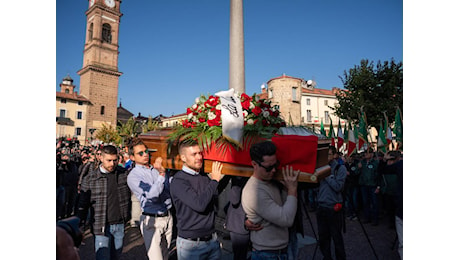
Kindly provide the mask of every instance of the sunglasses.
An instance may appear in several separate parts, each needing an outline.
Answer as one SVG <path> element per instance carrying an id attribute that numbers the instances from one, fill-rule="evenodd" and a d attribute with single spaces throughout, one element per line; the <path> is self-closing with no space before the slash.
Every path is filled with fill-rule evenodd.
<path id="1" fill-rule="evenodd" d="M 260 167 L 264 168 L 267 172 L 271 172 L 272 170 L 277 168 L 279 166 L 280 162 L 278 160 L 276 163 L 270 166 L 264 166 L 259 162 L 257 162 Z"/>
<path id="2" fill-rule="evenodd" d="M 137 153 L 138 155 L 143 156 L 144 154 L 148 155 L 148 150 L 144 150 L 146 151 L 141 151 Z"/>

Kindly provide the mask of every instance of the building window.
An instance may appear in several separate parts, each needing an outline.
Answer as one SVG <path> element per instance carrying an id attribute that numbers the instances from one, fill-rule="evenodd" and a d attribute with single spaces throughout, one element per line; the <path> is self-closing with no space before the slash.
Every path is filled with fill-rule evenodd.
<path id="1" fill-rule="evenodd" d="M 76 136 L 80 136 L 81 134 L 81 129 L 82 128 L 79 127 L 75 128 L 75 134 Z"/>
<path id="2" fill-rule="evenodd" d="M 268 98 L 270 98 L 268 99 L 273 98 L 273 90 L 271 89 L 269 89 L 268 94 Z"/>
<path id="3" fill-rule="evenodd" d="M 90 42 L 91 41 L 93 37 L 93 23 L 91 23 L 89 27 L 88 34 L 89 32 L 88 36 Z"/>
<path id="4" fill-rule="evenodd" d="M 65 93 L 68 94 L 69 94 L 69 89 L 65 89 Z"/>
<path id="5" fill-rule="evenodd" d="M 60 117 L 65 118 L 66 112 L 66 110 L 64 109 L 60 109 Z"/>
<path id="6" fill-rule="evenodd" d="M 66 99 L 61 99 L 61 103 L 64 104 L 66 103 Z"/>
<path id="7" fill-rule="evenodd" d="M 297 98 L 297 87 L 292 87 L 292 101 L 298 101 Z"/>
<path id="8" fill-rule="evenodd" d="M 101 106 L 100 114 L 103 115 L 105 114 L 105 106 Z"/>
<path id="9" fill-rule="evenodd" d="M 81 111 L 77 111 L 77 119 L 82 119 L 83 112 Z"/>
<path id="10" fill-rule="evenodd" d="M 81 106 L 83 105 L 83 102 L 82 101 L 78 101 L 78 105 Z"/>
<path id="11" fill-rule="evenodd" d="M 112 40 L 111 33 L 111 26 L 109 24 L 105 23 L 104 23 L 102 27 L 102 41 L 104 42 L 111 43 L 111 38 Z"/>
<path id="12" fill-rule="evenodd" d="M 329 112 L 327 111 L 324 112 L 325 119 L 325 123 L 330 123 L 330 121 Z"/>
<path id="13" fill-rule="evenodd" d="M 307 118 L 307 122 L 311 122 L 312 120 L 312 115 L 311 110 L 307 110 L 306 112 Z"/>
<path id="14" fill-rule="evenodd" d="M 324 105 L 327 106 L 328 106 L 328 100 L 324 100 Z"/>
<path id="15" fill-rule="evenodd" d="M 308 97 L 306 100 L 306 105 L 308 105 L 309 107 L 310 103 L 310 99 Z"/>

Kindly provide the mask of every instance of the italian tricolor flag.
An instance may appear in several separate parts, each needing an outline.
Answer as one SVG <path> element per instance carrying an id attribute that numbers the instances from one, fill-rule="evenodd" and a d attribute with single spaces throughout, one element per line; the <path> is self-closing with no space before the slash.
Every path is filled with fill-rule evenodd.
<path id="1" fill-rule="evenodd" d="M 348 138 L 348 146 L 347 144 L 348 150 L 347 149 L 348 155 L 351 155 L 356 149 L 356 140 L 355 135 L 351 124 L 349 121 Z"/>
<path id="2" fill-rule="evenodd" d="M 341 128 L 340 120 L 339 118 L 338 125 L 337 140 L 338 140 L 337 143 L 337 149 L 339 150 L 343 144 L 344 142 L 344 135 Z"/>

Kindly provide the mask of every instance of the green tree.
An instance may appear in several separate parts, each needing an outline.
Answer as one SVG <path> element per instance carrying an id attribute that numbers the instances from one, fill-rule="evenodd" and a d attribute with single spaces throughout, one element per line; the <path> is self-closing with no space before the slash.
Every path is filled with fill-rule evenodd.
<path id="1" fill-rule="evenodd" d="M 361 107 L 366 114 L 368 126 L 375 126 L 378 130 L 380 120 L 384 118 L 383 112 L 386 111 L 389 118 L 395 118 L 396 108 L 398 105 L 402 109 L 403 97 L 403 67 L 402 62 L 397 63 L 393 59 L 382 63 L 378 61 L 376 66 L 371 62 L 366 59 L 362 59 L 360 64 L 344 72 L 344 77 L 339 77 L 342 81 L 344 89 L 335 93 L 339 103 L 332 108 L 338 117 L 349 119 L 355 123 L 359 122 L 359 118 Z"/>
<path id="2" fill-rule="evenodd" d="M 147 132 L 155 130 L 159 128 L 158 123 L 159 125 L 158 121 L 153 121 L 153 120 L 152 116 L 149 116 L 147 123 L 142 126 L 142 131 L 143 133 L 147 133 Z"/>
<path id="3" fill-rule="evenodd" d="M 118 144 L 121 142 L 121 138 L 116 129 L 111 125 L 107 126 L 106 124 L 102 124 L 102 127 L 96 131 L 96 138 L 104 142 L 105 143 L 114 143 Z"/>
<path id="4" fill-rule="evenodd" d="M 125 137 L 136 137 L 138 134 L 137 130 L 139 126 L 139 122 L 138 122 L 132 117 L 128 119 L 126 123 L 122 123 L 121 121 L 118 121 L 117 128 L 118 134 Z"/>

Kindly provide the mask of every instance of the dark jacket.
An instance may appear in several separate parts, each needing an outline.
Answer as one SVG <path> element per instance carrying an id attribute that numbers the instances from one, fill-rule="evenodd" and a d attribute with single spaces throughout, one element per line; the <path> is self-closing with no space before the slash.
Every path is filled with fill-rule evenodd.
<path id="1" fill-rule="evenodd" d="M 243 210 L 241 202 L 241 198 L 242 190 L 249 178 L 248 177 L 232 176 L 231 183 L 230 191 L 228 195 L 229 197 L 229 204 L 226 219 L 226 229 L 232 232 L 242 234 L 249 234 L 249 231 L 244 228 L 245 214 L 244 210 Z"/>
<path id="2" fill-rule="evenodd" d="M 106 224 L 107 218 L 107 174 L 117 174 L 117 185 L 118 197 L 120 205 L 120 213 L 125 223 L 130 219 L 130 209 L 129 204 L 131 197 L 131 192 L 127 184 L 127 173 L 123 167 L 117 167 L 113 173 L 102 173 L 99 166 L 96 170 L 89 174 L 82 180 L 78 216 L 82 219 L 86 219 L 88 209 L 90 206 L 94 207 L 94 220 L 93 229 L 95 235 L 103 235 Z"/>
<path id="3" fill-rule="evenodd" d="M 331 174 L 327 177 L 323 179 L 320 183 L 318 195 L 318 205 L 322 207 L 329 208 L 333 208 L 336 203 L 343 203 L 343 199 L 342 192 L 343 191 L 347 174 L 346 167 L 342 165 L 339 165 L 335 160 L 330 163 L 331 170 Z"/>
<path id="4" fill-rule="evenodd" d="M 361 161 L 362 166 L 363 167 L 359 169 L 360 173 L 359 182 L 360 185 L 369 186 L 375 186 L 379 185 L 378 170 L 379 161 L 374 159 L 372 159 L 368 161 L 365 159 Z"/>

